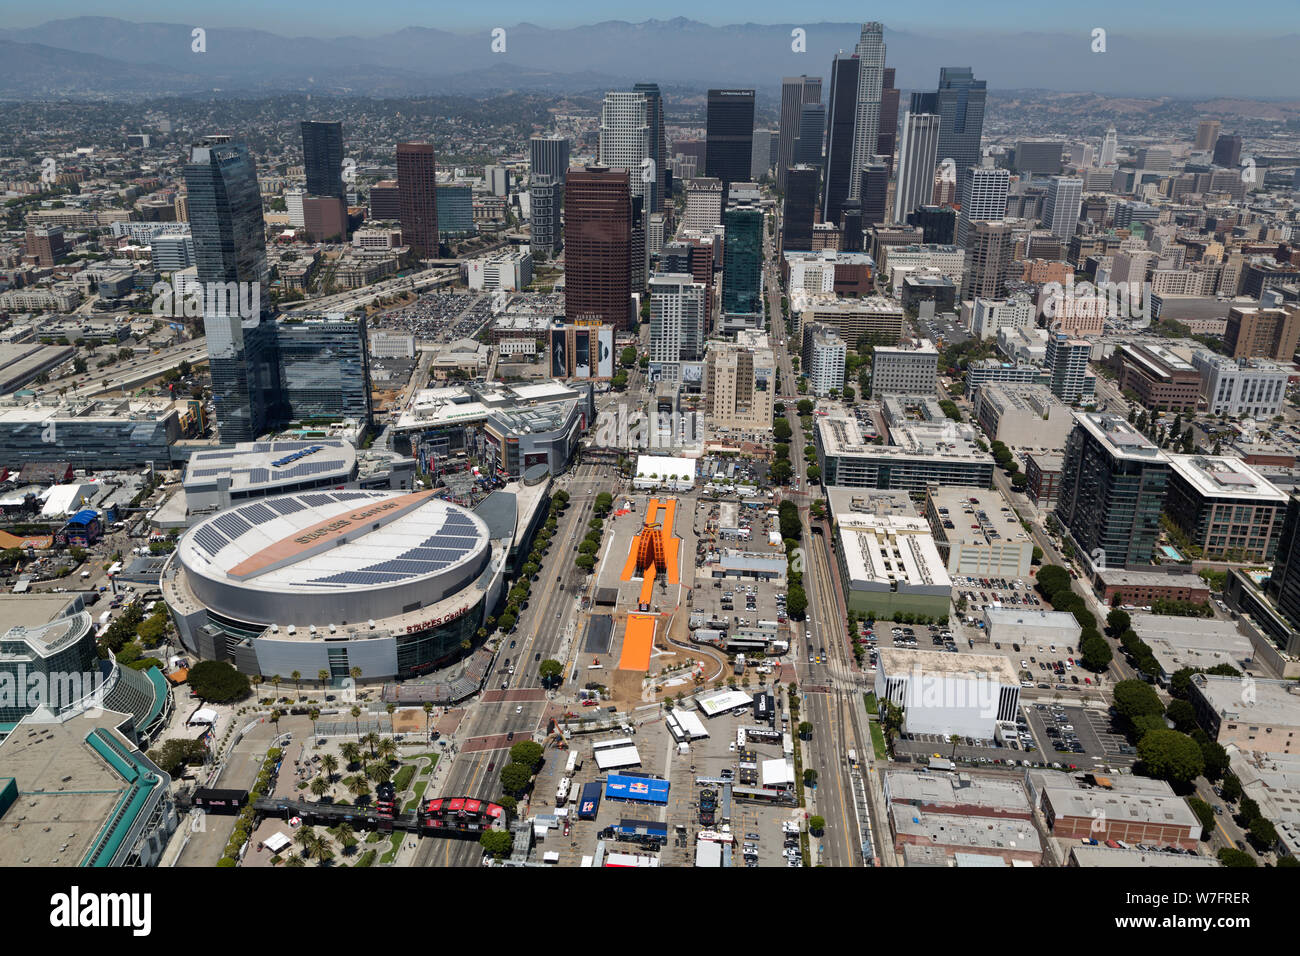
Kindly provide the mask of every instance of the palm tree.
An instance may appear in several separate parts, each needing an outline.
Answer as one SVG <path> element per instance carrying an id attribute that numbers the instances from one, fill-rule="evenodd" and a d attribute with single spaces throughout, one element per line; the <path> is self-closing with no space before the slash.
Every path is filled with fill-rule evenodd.
<path id="1" fill-rule="evenodd" d="M 348 790 L 358 799 L 370 793 L 370 788 L 366 781 L 365 775 L 358 774 L 351 777 L 347 783 Z"/>
<path id="2" fill-rule="evenodd" d="M 254 674 L 249 677 L 250 682 L 253 684 L 255 693 L 256 693 L 258 687 L 263 680 L 263 677 L 259 674 Z"/>
<path id="3" fill-rule="evenodd" d="M 294 841 L 306 854 L 319 838 L 312 826 L 302 826 L 294 836 Z"/>
<path id="4" fill-rule="evenodd" d="M 338 768 L 338 759 L 332 754 L 328 753 L 322 756 L 320 763 L 322 769 L 331 780 L 331 783 L 334 774 Z"/>
<path id="5" fill-rule="evenodd" d="M 330 679 L 330 672 L 324 668 L 318 671 L 317 678 L 323 689 L 326 686 Z"/>
<path id="6" fill-rule="evenodd" d="M 397 708 L 395 703 L 390 702 L 386 706 L 386 711 L 390 718 L 390 730 L 392 727 L 392 717 L 395 712 Z"/>
<path id="7" fill-rule="evenodd" d="M 375 749 L 380 739 L 379 735 L 373 731 L 369 731 L 361 740 L 369 747 L 372 760 L 376 755 Z"/>
<path id="8" fill-rule="evenodd" d="M 272 710 L 270 718 L 276 727 L 277 735 L 278 733 L 278 725 L 280 720 L 284 715 L 283 711 L 277 708 Z"/>
<path id="9" fill-rule="evenodd" d="M 291 677 L 295 683 L 295 695 L 300 698 L 300 688 L 301 674 L 297 669 L 291 672 Z"/>
<path id="10" fill-rule="evenodd" d="M 278 688 L 281 682 L 282 678 L 277 674 L 276 674 L 269 678 L 275 689 L 275 693 L 278 699 Z"/>
<path id="11" fill-rule="evenodd" d="M 361 733 L 359 727 L 359 719 L 361 712 L 360 706 L 353 705 L 350 712 L 356 722 L 356 729 L 359 742 L 361 738 Z"/>
<path id="12" fill-rule="evenodd" d="M 288 858 L 284 863 L 284 866 L 292 868 L 300 868 L 306 866 L 301 856 L 293 855 Z"/>
<path id="13" fill-rule="evenodd" d="M 352 667 L 350 670 L 350 675 L 354 681 L 358 682 L 361 680 L 363 673 L 362 667 L 358 665 Z"/>
<path id="14" fill-rule="evenodd" d="M 431 716 L 434 707 L 432 703 L 427 701 L 423 703 L 422 708 L 426 716 L 426 741 L 431 737 L 431 728 L 430 726 Z"/>
<path id="15" fill-rule="evenodd" d="M 343 758 L 347 761 L 349 766 L 359 764 L 361 760 L 362 752 L 360 747 L 357 743 L 349 741 L 343 744 L 340 749 Z M 321 759 L 323 764 L 325 760 L 330 759 L 330 754 Z"/>
<path id="16" fill-rule="evenodd" d="M 309 717 L 312 722 L 313 728 L 313 737 L 316 733 L 316 723 L 320 715 L 320 711 L 319 708 L 313 707 L 309 709 Z"/>
<path id="17" fill-rule="evenodd" d="M 317 861 L 318 865 L 323 865 L 334 858 L 335 854 L 329 843 L 326 839 L 321 838 L 315 842 L 308 852 L 308 856 Z"/>
<path id="18" fill-rule="evenodd" d="M 949 736 L 949 740 L 952 745 L 952 751 L 950 756 L 950 760 L 955 760 L 955 752 L 957 747 L 960 743 L 962 738 L 958 735 L 954 734 Z"/>
<path id="19" fill-rule="evenodd" d="M 355 830 L 349 823 L 343 822 L 338 825 L 334 831 L 335 836 L 343 850 L 345 854 L 356 845 Z"/>
<path id="20" fill-rule="evenodd" d="M 386 761 L 391 761 L 397 756 L 398 748 L 395 740 L 391 737 L 385 737 L 379 741 L 378 750 L 379 755 Z"/>
<path id="21" fill-rule="evenodd" d="M 379 762 L 371 765 L 367 768 L 365 774 L 368 778 L 376 783 L 384 783 L 390 781 L 393 775 L 391 768 L 385 763 Z"/>
<path id="22" fill-rule="evenodd" d="M 314 778 L 309 786 L 311 793 L 318 798 L 325 796 L 332 788 L 325 778 L 319 776 Z"/>

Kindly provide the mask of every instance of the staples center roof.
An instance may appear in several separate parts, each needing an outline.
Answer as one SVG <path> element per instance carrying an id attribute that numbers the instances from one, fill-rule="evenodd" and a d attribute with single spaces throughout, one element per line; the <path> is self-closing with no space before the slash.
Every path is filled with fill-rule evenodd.
<path id="1" fill-rule="evenodd" d="M 267 590 L 332 593 L 340 589 L 389 585 L 442 575 L 476 561 L 489 545 L 489 532 L 483 521 L 464 509 L 432 497 L 432 493 L 396 494 L 377 491 L 340 491 L 299 494 L 265 499 L 226 510 L 197 524 L 182 537 L 177 553 L 190 573 L 226 583 Z"/>

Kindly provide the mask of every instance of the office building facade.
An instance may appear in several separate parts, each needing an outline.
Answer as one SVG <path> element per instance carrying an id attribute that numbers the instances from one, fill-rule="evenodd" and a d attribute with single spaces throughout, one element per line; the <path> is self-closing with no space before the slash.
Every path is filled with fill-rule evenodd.
<path id="1" fill-rule="evenodd" d="M 957 224 L 956 243 L 965 246 L 970 239 L 974 221 L 1000 221 L 1005 218 L 1010 181 L 1009 172 L 1004 169 L 971 166 L 958 171 L 959 181 L 958 198 L 961 209 Z"/>
<path id="2" fill-rule="evenodd" d="M 436 258 L 439 253 L 439 234 L 437 200 L 436 162 L 434 148 L 431 144 L 417 143 L 401 143 L 397 145 L 396 162 L 398 172 L 400 217 L 403 244 L 410 247 L 414 255 L 421 258 Z"/>
<path id="3" fill-rule="evenodd" d="M 942 127 L 941 118 L 935 114 L 908 112 L 904 119 L 895 196 L 893 222 L 897 224 L 907 223 L 909 216 L 919 207 L 928 204 L 932 196 Z"/>
<path id="4" fill-rule="evenodd" d="M 822 222 L 838 223 L 843 206 L 856 186 L 852 184 L 855 166 L 853 162 L 857 113 L 857 94 L 859 82 L 860 64 L 856 57 L 837 55 L 832 64 L 826 122 L 825 172 L 822 199 Z"/>
<path id="5" fill-rule="evenodd" d="M 848 199 L 860 199 L 858 172 L 871 162 L 878 150 L 886 52 L 886 46 L 883 39 L 883 25 L 879 22 L 871 21 L 863 24 L 855 55 L 859 64 L 853 151 Z"/>
<path id="6" fill-rule="evenodd" d="M 812 166 L 802 165 L 785 170 L 786 178 L 781 240 L 782 250 L 810 251 L 812 247 L 812 232 L 816 211 L 818 187 L 820 178 L 818 169 Z"/>
<path id="7" fill-rule="evenodd" d="M 364 317 L 327 316 L 302 317 L 295 316 L 279 318 L 275 324 L 281 381 L 281 393 L 289 420 L 351 419 L 368 426 L 372 418 L 366 323 Z"/>
<path id="8" fill-rule="evenodd" d="M 1077 228 L 1082 201 L 1083 182 L 1079 178 L 1055 176 L 1050 179 L 1045 196 L 1042 220 L 1045 227 L 1051 231 L 1052 235 L 1067 242 L 1074 234 Z"/>
<path id="9" fill-rule="evenodd" d="M 796 164 L 795 147 L 801 136 L 801 123 L 804 105 L 821 103 L 822 78 L 803 76 L 783 78 L 778 137 L 776 178 L 778 190 L 787 191 L 787 170 Z M 821 132 L 819 128 L 817 137 L 818 151 L 820 159 Z"/>
<path id="10" fill-rule="evenodd" d="M 706 126 L 705 175 L 721 180 L 724 195 L 732 182 L 743 182 L 749 179 L 753 146 L 755 91 L 735 89 L 709 89 L 708 94 Z"/>
<path id="11" fill-rule="evenodd" d="M 762 310 L 762 282 L 764 214 L 757 204 L 749 202 L 731 202 L 722 217 L 725 228 L 722 297 L 722 313 L 727 314 L 760 314 Z"/>
<path id="12" fill-rule="evenodd" d="M 347 196 L 342 170 L 343 160 L 343 139 L 341 122 L 302 121 L 301 128 L 307 194 L 313 196 L 332 197 L 346 204 Z"/>
<path id="13" fill-rule="evenodd" d="M 562 185 L 569 167 L 570 145 L 568 138 L 561 136 L 531 136 L 529 142 L 529 162 L 530 176 L 548 176 Z"/>
<path id="14" fill-rule="evenodd" d="M 628 173 L 601 166 L 588 166 L 583 169 L 570 169 L 565 186 L 565 231 L 566 267 L 565 315 L 568 322 L 593 321 L 622 330 L 629 329 L 631 305 L 632 206 Z"/>

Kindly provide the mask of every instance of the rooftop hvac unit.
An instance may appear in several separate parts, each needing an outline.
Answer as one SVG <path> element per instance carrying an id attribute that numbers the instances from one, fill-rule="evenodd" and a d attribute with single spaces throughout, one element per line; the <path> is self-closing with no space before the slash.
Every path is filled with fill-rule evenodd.
<path id="1" fill-rule="evenodd" d="M 296 629 L 294 625 L 289 625 L 287 628 L 287 632 L 289 635 L 293 635 L 296 633 Z"/>
<path id="2" fill-rule="evenodd" d="M 277 624 L 272 624 L 270 628 L 272 633 L 279 633 L 279 628 Z"/>
<path id="3" fill-rule="evenodd" d="M 372 630 L 376 627 L 375 620 L 371 619 L 368 622 L 368 628 Z"/>
<path id="4" fill-rule="evenodd" d="M 310 634 L 314 637 L 317 633 L 317 627 L 314 625 L 310 625 L 309 630 Z"/>
<path id="5" fill-rule="evenodd" d="M 337 628 L 335 624 L 331 623 L 329 626 L 329 631 L 331 634 L 336 633 Z"/>

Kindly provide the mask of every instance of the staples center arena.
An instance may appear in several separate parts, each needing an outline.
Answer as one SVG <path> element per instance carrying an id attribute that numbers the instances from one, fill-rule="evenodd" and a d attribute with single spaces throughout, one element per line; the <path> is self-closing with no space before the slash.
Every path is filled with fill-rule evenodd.
<path id="1" fill-rule="evenodd" d="M 312 682 L 323 669 L 337 682 L 360 666 L 363 680 L 413 678 L 462 656 L 462 640 L 472 640 L 499 596 L 510 538 L 494 539 L 486 523 L 473 512 L 433 497 L 432 492 L 402 493 L 352 490 L 293 494 L 229 508 L 195 524 L 181 538 L 162 575 L 162 591 L 187 649 L 205 659 L 229 660 L 241 673 L 286 676 L 296 671 Z"/>

